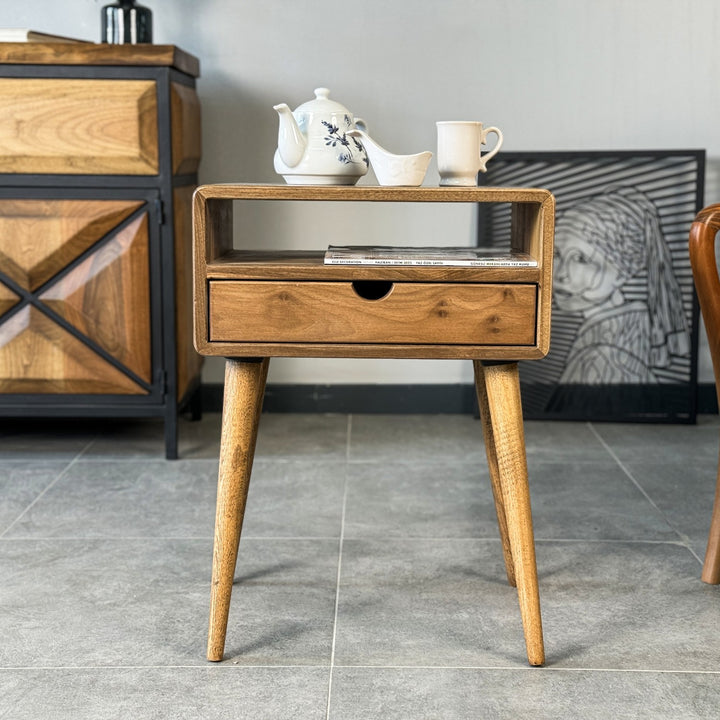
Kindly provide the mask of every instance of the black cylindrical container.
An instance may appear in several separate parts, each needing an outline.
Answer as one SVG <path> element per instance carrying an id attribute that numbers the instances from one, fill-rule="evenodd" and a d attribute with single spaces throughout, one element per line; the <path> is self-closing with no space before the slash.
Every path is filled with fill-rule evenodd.
<path id="1" fill-rule="evenodd" d="M 102 33 L 102 42 L 116 44 L 152 43 L 152 13 L 150 9 L 135 4 L 135 0 L 117 0 L 119 1 L 103 7 L 101 15 Z"/>

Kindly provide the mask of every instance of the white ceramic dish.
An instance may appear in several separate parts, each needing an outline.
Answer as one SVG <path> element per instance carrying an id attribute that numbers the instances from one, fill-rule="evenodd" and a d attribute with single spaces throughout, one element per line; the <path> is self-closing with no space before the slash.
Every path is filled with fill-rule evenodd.
<path id="1" fill-rule="evenodd" d="M 432 153 L 428 151 L 409 155 L 398 155 L 388 152 L 359 128 L 347 131 L 346 135 L 361 140 L 379 184 L 385 186 L 420 186 L 425 178 Z"/>

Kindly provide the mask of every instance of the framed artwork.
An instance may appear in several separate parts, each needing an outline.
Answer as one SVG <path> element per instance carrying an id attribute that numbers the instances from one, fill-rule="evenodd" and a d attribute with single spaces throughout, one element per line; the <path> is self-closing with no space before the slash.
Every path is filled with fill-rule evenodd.
<path id="1" fill-rule="evenodd" d="M 556 197 L 556 211 L 551 350 L 543 361 L 521 364 L 524 410 L 527 419 L 553 419 L 670 422 L 696 422 L 698 311 L 688 253 L 688 231 L 703 202 L 705 151 L 696 150 L 655 151 L 500 153 L 480 176 L 481 185 L 548 188 Z M 479 208 L 478 245 L 509 247 L 509 206 L 488 206 Z"/>

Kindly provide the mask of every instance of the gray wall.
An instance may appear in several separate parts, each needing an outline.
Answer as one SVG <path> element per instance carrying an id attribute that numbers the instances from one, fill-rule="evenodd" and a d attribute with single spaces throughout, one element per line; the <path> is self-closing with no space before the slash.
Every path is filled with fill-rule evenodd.
<path id="1" fill-rule="evenodd" d="M 202 76 L 198 85 L 203 107 L 203 158 L 201 182 L 277 181 L 271 163 L 276 140 L 276 117 L 271 105 L 285 100 L 292 108 L 311 97 L 315 86 L 329 86 L 334 97 L 368 121 L 372 134 L 387 148 L 400 153 L 436 148 L 435 120 L 476 119 L 502 127 L 506 150 L 706 148 L 709 155 L 706 202 L 719 200 L 720 118 L 720 4 L 715 0 L 380 0 L 342 3 L 314 0 L 144 0 L 154 13 L 156 43 L 173 43 L 201 58 Z M 372 213 L 325 208 L 311 215 L 298 206 L 285 206 L 270 216 L 260 207 L 253 209 L 250 227 L 254 239 L 238 238 L 239 244 L 276 246 L 280 234 L 291 247 L 322 247 L 327 237 L 361 244 L 369 234 L 376 243 L 466 244 L 474 233 L 474 218 L 468 208 L 437 215 L 410 214 L 410 210 L 377 208 Z M 471 382 L 470 364 L 444 361 L 298 360 L 273 360 L 271 383 Z M 99 39 L 100 0 L 30 0 L 20 3 L 0 3 L 0 27 L 25 27 L 93 40 Z M 712 380 L 706 341 L 702 337 L 700 380 Z M 222 363 L 213 360 L 206 365 L 205 379 L 213 382 L 222 379 Z M 434 160 L 425 183 L 438 182 Z"/>

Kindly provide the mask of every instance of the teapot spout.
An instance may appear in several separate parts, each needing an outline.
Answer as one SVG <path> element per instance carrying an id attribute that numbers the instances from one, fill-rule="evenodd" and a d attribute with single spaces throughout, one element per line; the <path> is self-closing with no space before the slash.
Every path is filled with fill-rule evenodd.
<path id="1" fill-rule="evenodd" d="M 287 167 L 292 168 L 298 165 L 305 153 L 307 145 L 307 141 L 300 129 L 288 105 L 284 103 L 273 106 L 279 117 L 278 144 L 278 152 L 282 161 Z"/>

